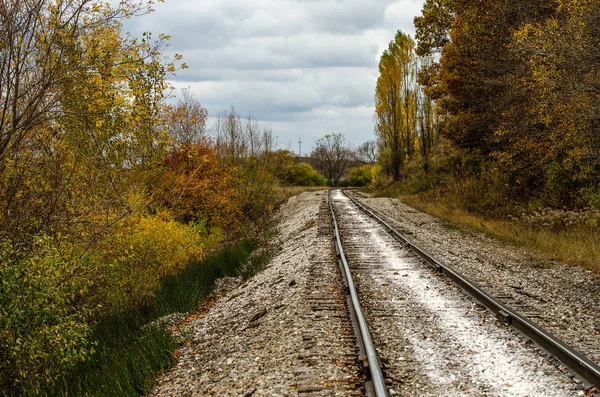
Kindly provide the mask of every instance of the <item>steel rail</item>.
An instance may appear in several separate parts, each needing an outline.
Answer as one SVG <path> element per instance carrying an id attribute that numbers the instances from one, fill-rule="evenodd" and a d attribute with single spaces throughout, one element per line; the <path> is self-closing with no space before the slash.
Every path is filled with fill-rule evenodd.
<path id="1" fill-rule="evenodd" d="M 374 393 L 376 397 L 388 397 L 389 393 L 386 387 L 378 355 L 372 341 L 367 321 L 363 313 L 347 259 L 345 255 L 334 210 L 331 197 L 331 189 L 328 198 L 336 245 L 336 250 L 341 261 L 345 280 L 346 281 L 352 304 L 353 316 L 358 323 L 360 344 L 364 347 Z"/>
<path id="2" fill-rule="evenodd" d="M 573 372 L 590 385 L 600 388 L 600 367 L 582 354 L 558 339 L 542 328 L 524 317 L 503 303 L 497 300 L 484 290 L 453 269 L 448 265 L 440 261 L 424 250 L 416 245 L 408 238 L 397 231 L 370 207 L 351 197 L 343 191 L 341 192 L 364 212 L 374 218 L 402 243 L 418 255 L 439 272 L 445 275 L 474 298 L 494 313 L 499 319 L 503 320 L 540 347 L 552 355 L 564 364 Z"/>

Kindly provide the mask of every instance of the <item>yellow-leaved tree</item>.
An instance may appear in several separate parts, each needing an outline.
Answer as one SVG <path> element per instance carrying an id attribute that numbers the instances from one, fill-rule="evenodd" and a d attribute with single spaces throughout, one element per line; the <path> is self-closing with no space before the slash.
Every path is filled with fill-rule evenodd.
<path id="1" fill-rule="evenodd" d="M 400 173 L 406 159 L 415 153 L 417 118 L 417 106 L 416 57 L 414 53 L 415 43 L 408 34 L 398 31 L 396 35 L 382 55 L 379 64 L 379 76 L 376 87 L 375 96 L 375 128 L 380 146 L 380 159 L 389 174 L 397 181 L 400 177 Z"/>
<path id="2" fill-rule="evenodd" d="M 0 395 L 33 394 L 91 354 L 93 348 L 88 342 L 91 320 L 97 313 L 101 300 L 91 292 L 107 290 L 108 265 L 94 260 L 94 253 L 101 248 L 104 236 L 114 231 L 118 222 L 144 203 L 144 184 L 154 165 L 163 161 L 167 140 L 161 124 L 166 74 L 175 71 L 175 65 L 163 59 L 162 51 L 166 37 L 160 35 L 155 41 L 148 33 L 140 39 L 121 35 L 121 20 L 151 11 L 150 3 L 124 0 L 117 3 L 92 0 L 1 1 L 0 9 L 0 256 Z"/>

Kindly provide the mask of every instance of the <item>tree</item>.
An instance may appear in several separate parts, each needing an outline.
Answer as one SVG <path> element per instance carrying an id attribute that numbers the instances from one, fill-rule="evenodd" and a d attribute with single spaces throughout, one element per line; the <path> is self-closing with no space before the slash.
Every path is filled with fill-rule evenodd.
<path id="1" fill-rule="evenodd" d="M 414 18 L 414 25 L 416 29 L 416 33 L 415 37 L 417 44 L 415 51 L 418 56 L 429 60 L 422 62 L 419 69 L 418 78 L 419 82 L 424 88 L 425 94 L 435 100 L 444 94 L 440 84 L 439 77 L 440 65 L 438 60 L 446 44 L 450 42 L 450 32 L 456 16 L 455 11 L 456 5 L 454 0 L 426 0 L 423 6 L 421 15 Z"/>
<path id="2" fill-rule="evenodd" d="M 185 143 L 169 153 L 164 161 L 167 169 L 162 179 L 160 189 L 155 195 L 155 200 L 159 201 L 159 208 L 166 208 L 170 210 L 175 220 L 184 223 L 205 222 L 208 228 L 213 227 L 228 228 L 240 222 L 241 214 L 240 204 L 235 197 L 235 181 L 231 167 L 227 167 L 224 161 L 218 158 L 213 148 L 205 143 Z"/>
<path id="3" fill-rule="evenodd" d="M 440 66 L 437 84 L 442 93 L 436 93 L 440 110 L 445 116 L 443 135 L 460 147 L 480 154 L 482 159 L 503 145 L 502 137 L 496 134 L 505 117 L 507 111 L 516 103 L 523 103 L 522 91 L 515 88 L 513 77 L 522 65 L 516 53 L 509 48 L 515 30 L 524 22 L 542 20 L 552 13 L 552 0 L 530 0 L 517 2 L 506 0 L 492 2 L 485 0 L 452 0 L 452 11 L 455 16 L 450 33 L 450 41 L 445 44 L 441 53 Z"/>
<path id="4" fill-rule="evenodd" d="M 380 156 L 388 172 L 397 181 L 400 177 L 400 173 L 406 158 L 410 157 L 415 151 L 415 133 L 417 119 L 416 115 L 417 107 L 416 59 L 414 53 L 414 43 L 410 36 L 398 31 L 395 37 L 381 57 L 379 64 L 379 77 L 377 81 L 375 97 L 375 128 L 382 151 Z"/>
<path id="5" fill-rule="evenodd" d="M 0 2 L 0 239 L 2 243 L 0 249 L 0 301 L 4 309 L 0 323 L 0 395 L 41 395 L 41 386 L 49 386 L 70 367 L 88 359 L 94 348 L 89 343 L 92 325 L 103 309 L 98 302 L 113 264 L 95 261 L 94 256 L 122 221 L 145 204 L 147 176 L 164 156 L 166 137 L 161 126 L 164 103 L 165 76 L 176 69 L 174 64 L 166 62 L 162 54 L 167 36 L 160 36 L 155 40 L 147 33 L 142 40 L 121 34 L 121 20 L 150 10 L 137 1 L 104 2 L 93 0 L 18 0 Z"/>
<path id="6" fill-rule="evenodd" d="M 434 144 L 438 141 L 440 133 L 440 117 L 436 110 L 436 106 L 434 100 L 428 93 L 427 87 L 420 86 L 417 92 L 417 99 L 418 103 L 417 107 L 418 131 L 419 145 L 421 156 L 426 158 Z M 431 57 L 422 57 L 420 61 L 420 70 L 429 68 L 433 61 L 432 61 Z"/>
<path id="7" fill-rule="evenodd" d="M 352 154 L 344 135 L 340 133 L 329 134 L 317 140 L 311 153 L 311 157 L 315 162 L 317 170 L 323 174 L 327 178 L 330 185 L 334 187 L 338 185 L 349 162 Z"/>
<path id="8" fill-rule="evenodd" d="M 371 140 L 365 142 L 358 147 L 355 152 L 355 158 L 359 161 L 368 164 L 372 165 L 376 163 L 378 154 L 378 145 L 376 141 Z"/>
<path id="9" fill-rule="evenodd" d="M 595 1 L 562 0 L 557 2 L 558 7 L 550 19 L 528 19 L 515 34 L 509 49 L 517 54 L 522 66 L 517 72 L 513 81 L 522 94 L 522 100 L 512 108 L 500 131 L 507 144 L 498 155 L 504 166 L 515 178 L 533 188 L 529 194 L 542 194 L 544 202 L 551 205 L 571 205 L 581 194 L 592 201 L 597 201 L 600 181 L 600 90 L 600 5 Z"/>
<path id="10" fill-rule="evenodd" d="M 206 131 L 206 123 L 208 116 L 208 112 L 193 96 L 189 89 L 182 89 L 183 100 L 180 100 L 175 107 L 169 109 L 166 116 L 166 120 L 168 132 L 177 147 L 178 146 L 186 143 L 193 144 L 197 144 L 205 137 Z"/>
<path id="11" fill-rule="evenodd" d="M 161 35 L 156 41 L 147 34 L 142 41 L 120 35 L 121 19 L 147 10 L 133 2 L 123 1 L 117 7 L 91 0 L 72 0 L 57 2 L 46 0 L 3 2 L 1 7 L 0 94 L 2 101 L 0 115 L 0 236 L 24 248 L 39 234 L 79 235 L 84 246 L 129 211 L 125 198 L 139 178 L 130 178 L 134 172 L 148 166 L 160 148 L 163 137 L 159 128 L 164 96 L 165 74 L 175 69 L 174 64 L 165 64 L 161 54 L 166 37 Z M 98 217 L 98 212 L 111 216 Z"/>

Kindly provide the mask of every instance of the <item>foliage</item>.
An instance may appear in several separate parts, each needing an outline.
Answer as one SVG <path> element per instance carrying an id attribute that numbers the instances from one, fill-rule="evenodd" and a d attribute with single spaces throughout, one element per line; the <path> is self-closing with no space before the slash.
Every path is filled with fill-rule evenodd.
<path id="1" fill-rule="evenodd" d="M 378 161 L 396 181 L 400 179 L 400 175 L 406 161 L 420 151 L 425 157 L 437 139 L 439 122 L 434 111 L 435 106 L 429 94 L 421 89 L 417 83 L 417 75 L 420 61 L 423 68 L 428 68 L 431 63 L 430 58 L 417 59 L 415 52 L 415 44 L 411 37 L 398 30 L 393 41 L 391 41 L 387 50 L 382 54 L 379 64 L 379 76 L 377 82 L 375 94 L 375 130 L 378 138 L 379 150 Z"/>
<path id="2" fill-rule="evenodd" d="M 381 189 L 390 184 L 390 181 L 385 171 L 385 169 L 378 164 L 375 164 L 372 169 L 372 185 L 376 188 Z"/>
<path id="3" fill-rule="evenodd" d="M 294 163 L 284 169 L 283 173 L 282 182 L 287 185 L 292 186 L 323 186 L 327 185 L 325 177 L 321 175 L 308 164 L 304 163 Z"/>
<path id="4" fill-rule="evenodd" d="M 156 300 L 166 279 L 180 273 L 237 233 L 251 231 L 251 225 L 268 216 L 278 199 L 277 182 L 268 167 L 273 140 L 268 130 L 257 133 L 253 120 L 245 128 L 250 143 L 244 148 L 235 141 L 235 157 L 221 156 L 223 148 L 204 137 L 207 112 L 188 94 L 175 108 L 165 105 L 166 77 L 177 69 L 162 53 L 169 37 L 160 34 L 156 39 L 148 32 L 138 39 L 121 33 L 122 20 L 149 12 L 151 3 L 124 0 L 119 2 L 34 0 L 26 2 L 9 2 L 0 6 L 0 95 L 3 104 L 0 110 L 0 371 L 0 389 L 4 395 L 34 395 L 53 388 L 66 387 L 70 395 L 113 393 L 119 383 L 121 392 L 138 395 L 147 389 L 146 378 L 172 361 L 172 343 L 165 332 L 143 333 L 137 318 L 109 332 L 102 329 L 112 319 L 132 313 L 141 318 L 158 310 Z M 197 278 L 207 279 L 208 291 L 213 278 L 224 272 L 196 266 Z M 121 337 L 125 340 L 122 350 L 105 347 Z M 55 386 L 53 382 L 65 375 L 70 381 Z"/>
<path id="5" fill-rule="evenodd" d="M 380 159 L 394 179 L 398 180 L 405 160 L 412 155 L 415 150 L 416 94 L 414 43 L 410 36 L 398 31 L 394 39 L 382 55 L 379 64 L 379 76 L 376 87 L 375 102 L 376 124 L 375 128 L 382 151 Z"/>
<path id="6" fill-rule="evenodd" d="M 347 182 L 349 186 L 361 187 L 371 185 L 373 178 L 373 167 L 375 166 L 369 165 L 364 165 L 359 167 L 353 168 L 350 170 Z"/>
<path id="7" fill-rule="evenodd" d="M 273 149 L 274 141 L 270 128 L 262 127 L 250 114 L 244 119 L 232 108 L 228 111 L 218 112 L 213 130 L 214 130 L 217 156 L 232 168 L 235 181 L 235 196 L 241 207 L 243 217 L 251 222 L 260 223 L 270 215 L 283 195 L 278 190 L 278 181 L 273 170 L 277 165 L 277 160 L 281 160 L 281 156 Z"/>
<path id="8" fill-rule="evenodd" d="M 208 227 L 216 226 L 226 228 L 236 225 L 240 220 L 242 208 L 240 204 L 236 199 L 236 172 L 217 156 L 215 149 L 211 147 L 207 141 L 194 144 L 185 143 L 169 152 L 166 157 L 164 165 L 165 171 L 159 186 L 155 188 L 155 198 L 158 208 L 167 208 L 172 214 L 175 220 L 185 223 L 206 222 Z"/>
<path id="9" fill-rule="evenodd" d="M 119 232 L 108 239 L 106 248 L 99 255 L 99 259 L 104 263 L 110 263 L 114 276 L 118 281 L 117 285 L 107 285 L 109 295 L 103 299 L 105 305 L 111 304 L 118 309 L 145 305 L 155 294 L 161 281 L 165 276 L 174 274 L 180 271 L 190 264 L 202 260 L 209 245 L 214 244 L 208 240 L 208 231 L 203 223 L 184 224 L 164 216 L 145 216 L 138 219 L 130 219 L 127 223 Z"/>
<path id="10" fill-rule="evenodd" d="M 172 63 L 165 63 L 161 53 L 166 37 L 161 35 L 156 41 L 148 34 L 141 40 L 121 35 L 121 19 L 146 10 L 137 3 L 125 1 L 113 8 L 109 4 L 90 0 L 54 2 L 46 0 L 37 0 L 25 3 L 13 2 L 2 9 L 2 21 L 9 21 L 0 31 L 2 46 L 0 84 L 4 106 L 0 116 L 0 235 L 22 248 L 26 247 L 40 234 L 78 239 L 81 245 L 91 247 L 99 236 L 130 211 L 126 198 L 136 188 L 139 177 L 161 153 L 164 138 L 161 129 L 155 128 L 162 105 L 166 74 L 176 68 Z"/>
<path id="11" fill-rule="evenodd" d="M 109 324 L 106 320 L 97 327 L 93 339 L 98 341 L 97 350 L 88 360 L 79 364 L 69 373 L 59 378 L 53 387 L 48 387 L 43 391 L 46 396 L 64 396 L 68 395 L 81 396 L 110 397 L 115 395 L 136 397 L 147 394 L 152 385 L 152 379 L 156 374 L 169 368 L 175 363 L 175 358 L 173 353 L 179 346 L 167 330 L 159 327 L 140 327 L 132 316 L 123 315 L 118 318 L 112 318 Z"/>
<path id="12" fill-rule="evenodd" d="M 75 260 L 63 257 L 58 242 L 48 238 L 40 238 L 35 241 L 35 254 L 20 260 L 7 241 L 0 248 L 0 388 L 2 395 L 17 395 L 21 391 L 27 394 L 36 394 L 44 387 L 53 383 L 57 376 L 61 375 L 66 368 L 87 359 L 94 351 L 94 347 L 89 338 L 91 327 L 88 322 L 93 314 L 92 308 L 83 304 L 82 299 L 87 292 L 90 281 L 72 275 L 74 266 L 83 265 Z"/>
<path id="13" fill-rule="evenodd" d="M 79 395 L 106 397 L 117 395 L 135 397 L 146 394 L 152 385 L 151 381 L 155 374 L 170 367 L 175 362 L 174 351 L 178 346 L 167 330 L 160 326 L 160 322 L 152 322 L 152 326 L 145 325 L 151 320 L 174 313 L 183 313 L 197 309 L 200 302 L 210 294 L 216 280 L 221 277 L 232 276 L 248 272 L 247 266 L 259 267 L 261 258 L 255 259 L 251 255 L 256 248 L 257 243 L 247 240 L 231 246 L 227 247 L 201 261 L 193 262 L 188 266 L 162 279 L 156 294 L 144 307 L 133 307 L 101 320 L 90 339 L 97 341 L 94 352 L 87 361 L 81 363 L 67 374 L 59 378 L 56 386 L 45 389 L 50 396 Z M 248 262 L 258 262 L 252 265 Z"/>
<path id="14" fill-rule="evenodd" d="M 422 15 L 415 19 L 418 41 L 417 54 L 432 56 L 437 60 L 420 69 L 419 79 L 426 93 L 436 100 L 437 111 L 443 115 L 442 134 L 464 152 L 465 159 L 474 154 L 479 176 L 467 176 L 487 182 L 480 196 L 479 208 L 486 208 L 496 200 L 520 203 L 539 202 L 543 205 L 581 207 L 591 203 L 600 183 L 599 130 L 599 81 L 600 6 L 594 1 L 560 0 L 497 1 L 429 0 L 424 3 Z"/>
<path id="15" fill-rule="evenodd" d="M 265 165 L 269 173 L 273 174 L 283 186 L 323 186 L 327 184 L 325 178 L 312 168 L 309 164 L 298 162 L 298 160 L 289 150 L 279 150 L 263 154 L 265 161 Z"/>

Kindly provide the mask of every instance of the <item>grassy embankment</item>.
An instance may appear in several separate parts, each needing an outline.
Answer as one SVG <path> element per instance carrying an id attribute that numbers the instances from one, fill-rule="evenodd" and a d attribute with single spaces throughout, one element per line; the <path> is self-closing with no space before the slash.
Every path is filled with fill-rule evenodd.
<path id="1" fill-rule="evenodd" d="M 247 279 L 263 269 L 270 259 L 271 253 L 267 247 L 257 249 L 261 244 L 254 241 L 242 241 L 215 254 L 200 262 L 194 262 L 178 273 L 164 278 L 156 294 L 150 303 L 104 319 L 96 325 L 92 340 L 97 341 L 95 352 L 89 360 L 77 367 L 44 393 L 50 396 L 140 396 L 148 392 L 156 375 L 175 364 L 176 352 L 184 338 L 177 339 L 163 326 L 147 326 L 153 321 L 173 313 L 189 313 L 197 311 L 210 295 L 218 278 L 235 276 Z M 290 197 L 306 191 L 320 191 L 325 187 L 297 187 L 281 187 L 277 201 L 279 206 Z M 270 232 L 266 232 L 260 237 L 260 241 L 268 241 Z M 269 226 L 262 225 L 268 230 Z"/>
<path id="2" fill-rule="evenodd" d="M 399 183 L 370 191 L 378 196 L 399 198 L 405 203 L 419 210 L 435 216 L 457 227 L 478 231 L 536 253 L 542 258 L 548 260 L 557 260 L 595 272 L 600 273 L 600 210 L 590 209 L 575 211 L 545 208 L 537 203 L 524 204 L 504 197 L 496 196 L 485 179 L 475 175 L 465 175 L 464 164 L 457 155 L 447 148 L 442 148 L 428 159 L 426 167 L 421 159 L 407 164 L 403 180 Z"/>
<path id="3" fill-rule="evenodd" d="M 94 338 L 97 342 L 96 352 L 89 361 L 81 365 L 59 382 L 55 388 L 47 391 L 47 395 L 66 396 L 140 396 L 148 391 L 156 374 L 174 364 L 175 360 L 175 352 L 179 345 L 165 328 L 159 326 L 149 327 L 144 325 L 167 314 L 192 312 L 198 309 L 200 303 L 208 297 L 212 291 L 216 280 L 222 277 L 233 276 L 249 277 L 265 265 L 268 260 L 268 254 L 250 256 L 258 245 L 249 241 L 243 241 L 201 262 L 194 263 L 176 275 L 166 277 L 162 282 L 159 291 L 151 304 L 104 320 L 96 326 Z"/>

